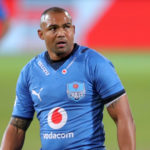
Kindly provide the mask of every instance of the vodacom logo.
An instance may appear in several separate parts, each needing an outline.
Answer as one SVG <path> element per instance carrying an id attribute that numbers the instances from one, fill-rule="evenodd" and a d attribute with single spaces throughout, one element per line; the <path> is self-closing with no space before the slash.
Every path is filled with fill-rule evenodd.
<path id="1" fill-rule="evenodd" d="M 67 120 L 67 113 L 64 109 L 59 107 L 56 107 L 51 110 L 50 111 L 48 114 L 48 123 L 51 128 L 56 129 L 60 129 L 61 128 L 66 124 Z"/>

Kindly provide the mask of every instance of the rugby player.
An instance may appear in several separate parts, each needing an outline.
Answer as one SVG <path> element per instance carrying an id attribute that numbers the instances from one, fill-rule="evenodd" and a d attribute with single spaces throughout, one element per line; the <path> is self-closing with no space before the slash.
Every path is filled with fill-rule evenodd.
<path id="1" fill-rule="evenodd" d="M 116 124 L 117 128 L 118 145 L 121 150 L 135 150 L 135 127 L 128 101 L 127 95 L 123 86 L 111 62 L 98 52 L 85 46 L 81 46 L 74 42 L 75 26 L 73 25 L 71 15 L 64 8 L 53 7 L 44 11 L 41 16 L 40 28 L 38 32 L 40 39 L 44 40 L 46 45 L 47 50 L 32 59 L 22 70 L 17 83 L 16 92 L 16 98 L 10 122 L 3 137 L 1 148 L 1 150 L 22 150 L 26 132 L 33 118 L 35 111 L 40 124 L 41 150 L 107 150 L 104 144 L 105 140 L 105 134 L 102 121 L 103 119 L 103 112 L 105 105 L 109 114 Z"/>

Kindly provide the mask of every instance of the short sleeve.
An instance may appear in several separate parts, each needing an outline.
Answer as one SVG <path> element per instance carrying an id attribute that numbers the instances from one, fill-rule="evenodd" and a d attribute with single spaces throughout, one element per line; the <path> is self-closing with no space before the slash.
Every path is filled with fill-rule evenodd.
<path id="1" fill-rule="evenodd" d="M 28 76 L 29 72 L 28 71 L 28 67 L 26 66 L 21 72 L 17 82 L 16 91 L 16 98 L 12 114 L 12 116 L 22 117 L 23 118 L 32 119 L 34 114 L 34 111 L 33 102 L 31 98 L 28 86 Z"/>
<path id="2" fill-rule="evenodd" d="M 104 104 L 106 104 L 112 101 L 120 96 L 125 93 L 124 87 L 123 86 L 117 74 L 113 65 L 110 61 L 105 58 L 104 58 L 97 62 L 94 73 L 95 75 L 95 81 L 96 89 L 100 96 L 103 101 Z"/>

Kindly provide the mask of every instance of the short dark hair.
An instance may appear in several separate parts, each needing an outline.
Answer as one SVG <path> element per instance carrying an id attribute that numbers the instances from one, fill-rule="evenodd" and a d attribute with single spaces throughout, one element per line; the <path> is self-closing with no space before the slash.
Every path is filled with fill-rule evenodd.
<path id="1" fill-rule="evenodd" d="M 68 11 L 64 9 L 59 7 L 52 7 L 47 9 L 40 15 L 42 16 L 48 13 L 49 12 L 54 12 L 59 13 L 66 12 Z"/>
<path id="2" fill-rule="evenodd" d="M 67 13 L 71 20 L 72 22 L 72 18 L 68 11 L 62 8 L 58 7 L 53 7 L 46 9 L 41 15 L 40 27 L 42 23 L 42 17 L 43 17 L 47 14 L 52 12 L 53 13 Z"/>

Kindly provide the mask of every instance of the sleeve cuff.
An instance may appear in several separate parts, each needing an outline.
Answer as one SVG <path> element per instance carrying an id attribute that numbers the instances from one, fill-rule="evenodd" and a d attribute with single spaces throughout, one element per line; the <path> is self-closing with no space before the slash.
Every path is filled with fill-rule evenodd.
<path id="1" fill-rule="evenodd" d="M 105 98 L 104 100 L 103 98 L 103 104 L 105 105 L 113 101 L 118 98 L 122 95 L 126 93 L 125 89 L 122 90 L 110 96 Z"/>
<path id="2" fill-rule="evenodd" d="M 123 94 L 117 98 L 110 102 L 106 104 L 105 105 L 106 108 L 110 106 L 112 104 L 120 99 L 120 97 L 121 97 L 127 93 L 125 93 Z"/>

